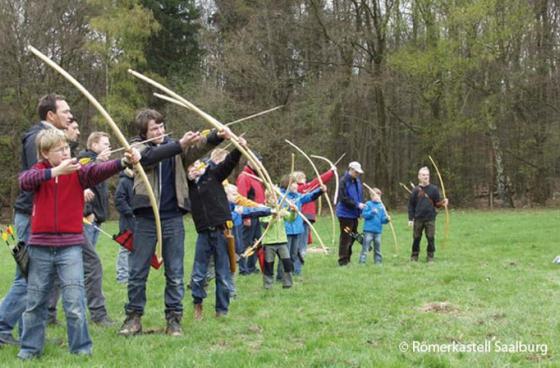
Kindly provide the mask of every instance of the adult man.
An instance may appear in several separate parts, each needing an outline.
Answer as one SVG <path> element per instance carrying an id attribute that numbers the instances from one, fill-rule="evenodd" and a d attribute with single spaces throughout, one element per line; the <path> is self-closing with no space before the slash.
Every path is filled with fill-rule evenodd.
<path id="1" fill-rule="evenodd" d="M 184 233 L 183 216 L 188 208 L 188 190 L 185 169 L 192 163 L 222 141 L 221 135 L 213 131 L 206 137 L 197 132 L 186 132 L 178 142 L 165 137 L 165 128 L 162 115 L 155 110 L 145 109 L 138 113 L 135 122 L 139 135 L 138 140 L 158 138 L 150 142 L 139 145 L 138 149 L 142 154 L 141 162 L 157 198 L 162 227 L 163 238 L 162 251 L 166 279 L 165 296 L 165 315 L 167 322 L 166 333 L 173 336 L 182 336 L 181 320 L 183 313 L 184 281 Z M 141 320 L 146 302 L 146 283 L 150 267 L 150 262 L 156 246 L 156 226 L 146 187 L 139 177 L 135 175 L 133 207 L 136 220 L 134 235 L 134 248 L 129 257 L 128 302 L 125 306 L 126 318 L 118 334 L 128 336 L 142 332 Z"/>
<path id="2" fill-rule="evenodd" d="M 238 176 L 236 183 L 239 195 L 247 198 L 259 204 L 265 204 L 265 193 L 263 183 L 257 180 L 254 176 L 257 176 L 253 163 L 249 162 Z M 244 250 L 253 245 L 253 242 L 261 237 L 261 226 L 258 218 L 247 218 L 243 220 L 242 234 Z M 248 275 L 252 273 L 258 273 L 256 266 L 256 254 L 255 253 L 245 259 L 241 258 L 239 262 L 239 275 Z"/>
<path id="3" fill-rule="evenodd" d="M 37 110 L 41 121 L 25 132 L 22 138 L 22 152 L 21 171 L 27 170 L 37 162 L 37 155 L 35 139 L 39 132 L 45 129 L 55 129 L 66 130 L 73 117 L 69 107 L 63 96 L 55 94 L 50 94 L 42 97 L 39 101 Z M 17 266 L 15 280 L 0 306 L 0 344 L 17 344 L 12 335 L 12 329 L 19 320 L 26 307 L 27 283 Z M 33 192 L 20 191 L 16 200 L 14 222 L 18 238 L 26 242 L 29 236 L 30 228 L 30 217 L 32 212 Z M 20 332 L 22 327 L 20 322 Z"/>
<path id="4" fill-rule="evenodd" d="M 71 157 L 77 157 L 78 153 L 77 150 L 79 145 L 79 141 L 80 133 L 79 126 L 75 118 L 72 118 L 70 123 L 67 128 L 65 132 L 67 137 L 71 152 Z"/>
<path id="5" fill-rule="evenodd" d="M 441 199 L 438 187 L 430 183 L 430 170 L 426 167 L 422 167 L 418 172 L 419 185 L 414 188 L 410 196 L 408 207 L 409 226 L 413 227 L 413 237 L 411 261 L 418 262 L 422 232 L 424 231 L 428 242 L 427 249 L 427 262 L 433 262 L 435 250 L 435 228 L 436 208 L 444 207 L 448 205 L 448 198 Z"/>
<path id="6" fill-rule="evenodd" d="M 353 233 L 357 232 L 358 222 L 362 209 L 364 208 L 362 183 L 360 177 L 364 172 L 359 162 L 355 161 L 349 163 L 348 169 L 340 180 L 339 189 L 338 202 L 336 206 L 336 214 L 339 220 L 340 227 L 339 258 L 338 262 L 340 266 L 344 266 L 351 262 L 352 247 L 354 240 L 344 229 L 349 227 Z"/>

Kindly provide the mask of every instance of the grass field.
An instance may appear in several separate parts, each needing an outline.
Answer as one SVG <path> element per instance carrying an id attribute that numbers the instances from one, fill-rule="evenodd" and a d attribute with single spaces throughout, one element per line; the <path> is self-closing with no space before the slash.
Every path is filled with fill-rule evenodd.
<path id="1" fill-rule="evenodd" d="M 385 228 L 382 247 L 384 258 L 383 266 L 374 266 L 371 252 L 366 265 L 357 264 L 358 248 L 355 244 L 352 264 L 343 268 L 337 267 L 337 249 L 329 255 L 308 254 L 303 277 L 296 278 L 293 289 L 283 290 L 278 283 L 272 291 L 263 291 L 261 276 L 237 277 L 238 297 L 232 302 L 229 315 L 221 319 L 213 318 L 214 286 L 210 287 L 203 321 L 193 321 L 191 299 L 188 289 L 185 296 L 184 337 L 176 339 L 155 333 L 126 339 L 116 335 L 124 316 L 123 310 L 127 288 L 114 282 L 117 244 L 102 236 L 98 247 L 104 266 L 104 288 L 111 317 L 117 321 L 114 327 L 104 329 L 93 325 L 90 330 L 94 343 L 93 357 L 74 357 L 67 352 L 65 327 L 49 328 L 44 357 L 31 363 L 35 367 L 87 366 L 92 367 L 438 367 L 492 367 L 560 366 L 560 329 L 559 318 L 560 266 L 551 262 L 560 252 L 560 210 L 555 210 L 492 212 L 452 211 L 449 241 L 445 249 L 441 249 L 444 215 L 438 218 L 438 248 L 435 264 L 425 263 L 425 240 L 422 244 L 421 262 L 409 263 L 410 235 L 404 214 L 395 214 L 394 219 L 400 244 L 395 254 L 390 228 Z M 164 327 L 163 302 L 163 271 L 151 271 L 148 287 L 148 303 L 143 321 L 144 329 Z M 14 272 L 13 262 L 5 249 L 0 262 L 0 295 L 4 295 L 10 287 Z M 194 231 L 188 218 L 184 279 L 188 280 L 193 258 Z M 29 366 L 16 360 L 17 347 L 0 348 L 0 367 Z M 324 216 L 317 227 L 330 246 L 330 218 Z M 115 231 L 116 223 L 104 225 L 109 232 Z M 435 351 L 455 348 L 455 352 Z M 476 348 L 484 352 L 468 352 Z"/>

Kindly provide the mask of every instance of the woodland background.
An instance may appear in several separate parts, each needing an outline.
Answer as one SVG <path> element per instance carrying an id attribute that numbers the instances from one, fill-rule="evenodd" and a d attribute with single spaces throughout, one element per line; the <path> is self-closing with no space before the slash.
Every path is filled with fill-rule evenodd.
<path id="1" fill-rule="evenodd" d="M 129 67 L 156 78 L 225 123 L 280 104 L 285 108 L 235 127 L 237 133 L 245 132 L 249 143 L 264 156 L 264 163 L 274 178 L 289 171 L 290 149 L 283 141 L 287 137 L 309 152 L 335 159 L 346 152 L 340 173 L 351 159 L 360 161 L 366 170 L 365 181 L 384 190 L 389 205 L 404 205 L 406 194 L 398 182 L 415 181 L 418 167 L 429 164 L 427 154 L 431 154 L 440 167 L 453 206 L 502 207 L 560 206 L 560 114 L 558 103 L 560 88 L 560 1 L 556 0 L 220 0 L 213 1 L 147 0 L 0 0 L 0 165 L 4 179 L 0 183 L 0 204 L 4 215 L 9 217 L 17 192 L 17 174 L 20 167 L 21 133 L 38 121 L 36 106 L 39 97 L 52 91 L 65 95 L 81 127 L 83 144 L 91 130 L 109 130 L 94 108 L 68 83 L 24 49 L 29 43 L 48 55 L 84 84 L 103 104 L 129 137 L 135 136 L 132 122 L 137 109 L 149 106 L 165 112 L 168 129 L 177 137 L 187 130 L 206 128 L 205 123 L 192 113 L 153 98 L 151 88 L 126 73 Z M 311 168 L 301 159 L 297 165 L 312 177 Z"/>

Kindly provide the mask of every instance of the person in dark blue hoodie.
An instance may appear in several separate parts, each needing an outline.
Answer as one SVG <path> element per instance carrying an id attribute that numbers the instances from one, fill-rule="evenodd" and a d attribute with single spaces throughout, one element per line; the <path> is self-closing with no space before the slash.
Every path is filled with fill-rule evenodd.
<path id="1" fill-rule="evenodd" d="M 377 188 L 373 188 L 370 193 L 371 200 L 366 202 L 366 204 L 362 211 L 362 216 L 364 219 L 364 235 L 361 253 L 359 263 L 365 263 L 367 258 L 367 254 L 373 241 L 374 244 L 374 261 L 376 265 L 382 263 L 381 244 L 382 225 L 387 224 L 390 220 L 390 218 L 386 212 L 385 208 L 381 201 L 381 196 L 382 192 Z"/>
<path id="2" fill-rule="evenodd" d="M 121 172 L 114 198 L 115 200 L 115 206 L 119 214 L 119 232 L 123 232 L 127 230 L 134 231 L 134 225 L 135 219 L 132 207 L 134 175 L 134 171 L 128 168 Z M 128 259 L 129 251 L 123 247 L 121 247 L 118 254 L 116 264 L 116 279 L 118 283 L 126 284 L 128 281 Z"/>
<path id="3" fill-rule="evenodd" d="M 353 233 L 357 233 L 358 224 L 361 211 L 365 206 L 363 202 L 363 193 L 360 175 L 364 173 L 359 162 L 354 161 L 349 164 L 348 169 L 340 181 L 338 197 L 340 199 L 336 205 L 336 214 L 339 220 L 340 228 L 339 257 L 338 264 L 341 266 L 347 265 L 350 261 L 352 252 L 352 247 L 354 240 L 344 229 L 348 227 Z"/>

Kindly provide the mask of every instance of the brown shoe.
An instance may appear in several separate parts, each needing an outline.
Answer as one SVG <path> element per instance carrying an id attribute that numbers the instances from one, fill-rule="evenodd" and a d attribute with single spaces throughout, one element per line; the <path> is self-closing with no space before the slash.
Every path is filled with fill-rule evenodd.
<path id="1" fill-rule="evenodd" d="M 141 315 L 135 313 L 131 313 L 126 315 L 127 316 L 121 328 L 118 333 L 119 335 L 126 336 L 131 336 L 136 335 L 142 332 Z"/>
<path id="2" fill-rule="evenodd" d="M 168 313 L 166 316 L 167 322 L 167 326 L 165 332 L 168 335 L 177 337 L 182 336 L 183 336 L 183 333 L 181 325 L 182 314 L 174 312 L 175 313 Z"/>
<path id="3" fill-rule="evenodd" d="M 194 318 L 199 321 L 203 319 L 203 310 L 202 303 L 198 304 L 194 304 Z"/>

